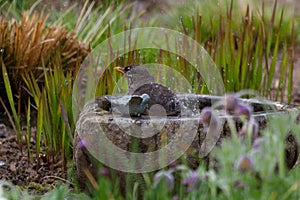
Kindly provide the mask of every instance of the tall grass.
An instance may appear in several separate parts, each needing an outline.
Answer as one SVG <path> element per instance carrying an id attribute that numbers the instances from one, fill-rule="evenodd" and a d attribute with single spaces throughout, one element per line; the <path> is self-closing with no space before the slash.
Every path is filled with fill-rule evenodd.
<path id="1" fill-rule="evenodd" d="M 180 11 L 176 14 L 183 16 L 171 20 L 181 22 L 176 24 L 183 33 L 190 36 L 204 46 L 211 56 L 218 67 L 223 79 L 226 91 L 231 92 L 239 91 L 243 89 L 252 89 L 259 92 L 261 96 L 274 100 L 284 102 L 291 102 L 291 95 L 293 84 L 292 75 L 294 66 L 294 54 L 292 50 L 295 44 L 295 32 L 294 19 L 287 13 L 288 11 L 278 5 L 277 1 L 275 1 L 272 8 L 267 7 L 262 3 L 261 8 L 254 9 L 249 6 L 245 6 L 245 13 L 242 13 L 237 5 L 236 1 L 230 0 L 224 7 L 219 7 L 212 13 L 219 13 L 221 14 L 211 16 L 212 10 L 207 9 L 205 2 L 195 8 L 191 8 L 184 6 L 190 9 L 188 13 Z M 111 65 L 126 65 L 129 63 L 159 63 L 171 66 L 189 80 L 195 93 L 208 93 L 210 92 L 199 75 L 188 62 L 183 58 L 166 51 L 154 49 L 150 50 L 145 50 L 133 51 L 119 59 Z M 115 76 L 113 72 L 108 71 L 101 80 L 101 86 L 110 86 L 114 85 Z M 134 42 L 129 34 L 127 43 L 131 43 L 134 50 Z M 182 48 L 187 48 L 189 44 L 182 44 Z M 111 88 L 110 90 L 100 94 L 112 93 Z M 206 2 L 210 6 L 214 4 Z M 156 17 L 160 18 L 163 16 L 159 15 Z"/>
<path id="2" fill-rule="evenodd" d="M 244 16 L 234 8 L 235 1 L 231 0 L 227 7 L 226 12 L 222 9 L 219 15 L 211 18 L 205 21 L 207 12 L 203 9 L 194 10 L 195 15 L 190 18 L 186 17 L 181 19 L 182 29 L 185 33 L 191 36 L 205 47 L 212 57 L 219 69 L 224 81 L 226 91 L 238 91 L 244 89 L 252 89 L 258 91 L 261 95 L 270 99 L 289 102 L 291 101 L 292 75 L 294 59 L 293 54 L 289 49 L 293 49 L 295 41 L 294 28 L 294 22 L 293 18 L 284 18 L 285 9 L 278 10 L 277 2 L 276 0 L 269 16 L 270 9 L 265 7 L 263 2 L 261 10 L 254 10 L 247 6 Z M 281 80 L 279 85 L 275 85 L 275 70 L 280 70 L 279 79 Z M 210 34 L 206 33 L 207 30 L 211 30 Z M 240 16 L 237 21 L 236 15 Z M 278 62 L 281 58 L 283 62 Z"/>
<path id="3" fill-rule="evenodd" d="M 49 162 L 57 162 L 58 160 L 62 160 L 65 168 L 67 163 L 66 159 L 70 157 L 70 147 L 72 146 L 74 125 L 71 111 L 72 99 L 72 87 L 71 89 L 72 79 L 70 75 L 64 76 L 64 73 L 61 67 L 58 66 L 49 72 L 45 67 L 44 72 L 45 83 L 44 88 L 40 89 L 37 85 L 34 76 L 27 74 L 25 76 L 25 81 L 29 91 L 31 91 L 34 98 L 34 105 L 37 105 L 38 110 L 36 138 L 36 150 L 37 156 L 40 152 L 40 144 L 43 143 L 47 148 L 47 157 Z M 38 168 L 39 166 L 39 159 L 38 161 Z"/>
<path id="4" fill-rule="evenodd" d="M 0 43 L 0 56 L 5 86 L 3 93 L 6 92 L 7 96 L 1 95 L 3 105 L 9 114 L 12 109 L 12 114 L 11 121 L 17 134 L 20 148 L 22 147 L 20 131 L 21 131 L 20 115 L 23 114 L 29 118 L 32 109 L 37 109 L 37 116 L 32 119 L 28 118 L 27 123 L 29 126 L 32 120 L 36 120 L 37 128 L 35 134 L 36 143 L 35 152 L 37 160 L 37 170 L 40 165 L 39 155 L 41 152 L 41 146 L 45 146 L 47 158 L 49 163 L 57 162 L 62 159 L 65 171 L 66 170 L 67 160 L 71 158 L 71 151 L 74 131 L 75 127 L 73 119 L 72 106 L 72 92 L 73 82 L 82 61 L 90 50 L 90 46 L 99 43 L 105 36 L 109 24 L 119 20 L 120 17 L 130 6 L 125 7 L 121 4 L 117 6 L 112 6 L 103 11 L 100 7 L 94 8 L 94 3 L 90 4 L 86 3 L 78 19 L 76 18 L 77 8 L 74 7 L 66 12 L 61 19 L 53 18 L 48 14 L 34 12 L 34 8 L 28 12 L 21 13 L 20 22 L 16 19 L 9 19 L 11 15 L 17 17 L 18 10 L 14 5 L 10 4 L 4 3 L 3 8 L 10 7 L 5 16 L 0 17 L 1 40 Z M 32 153 L 29 141 L 31 136 L 31 127 L 28 126 L 27 145 L 27 150 L 30 158 Z M 117 30 L 118 26 L 111 26 L 109 27 Z M 66 27 L 73 30 L 68 33 Z M 6 104 L 6 98 L 8 98 L 10 104 Z M 31 108 L 27 107 L 29 104 Z"/>
<path id="5" fill-rule="evenodd" d="M 1 58 L 2 71 L 5 88 L 6 94 L 8 99 L 12 114 L 12 117 L 7 107 L 7 105 L 5 105 L 3 98 L 6 98 L 4 97 L 0 97 L 0 100 L 3 107 L 8 114 L 9 119 L 15 131 L 17 136 L 17 140 L 19 147 L 19 148 L 22 153 L 22 141 L 20 120 L 20 116 L 18 114 L 17 109 L 16 109 L 10 82 L 8 75 L 7 70 L 2 60 Z"/>

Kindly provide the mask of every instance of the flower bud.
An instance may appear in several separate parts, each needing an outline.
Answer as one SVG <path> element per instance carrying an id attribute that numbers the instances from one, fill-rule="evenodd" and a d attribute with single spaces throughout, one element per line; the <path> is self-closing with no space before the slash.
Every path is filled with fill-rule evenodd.
<path id="1" fill-rule="evenodd" d="M 237 99 L 236 95 L 232 94 L 227 94 L 225 97 L 225 110 L 229 113 L 233 113 L 238 103 L 238 99 Z"/>
<path id="2" fill-rule="evenodd" d="M 166 187 L 170 192 L 174 187 L 175 182 L 173 174 L 172 175 L 173 170 L 169 170 L 167 171 L 160 171 L 156 173 L 154 177 L 154 181 L 153 186 L 156 187 L 157 187 L 160 182 L 161 184 L 161 180 L 162 182 L 163 180 Z"/>
<path id="3" fill-rule="evenodd" d="M 212 111 L 210 107 L 207 107 L 203 108 L 203 109 L 201 113 L 200 118 L 201 124 L 202 122 L 204 126 L 207 127 L 209 126 L 211 121 L 212 115 Z"/>
<path id="4" fill-rule="evenodd" d="M 242 116 L 244 116 L 248 121 L 250 118 L 252 113 L 252 109 L 247 105 L 245 104 L 239 103 L 236 108 L 235 110 L 235 114 L 234 112 L 235 116 L 241 117 Z"/>
<path id="5" fill-rule="evenodd" d="M 197 190 L 199 188 L 200 184 L 200 178 L 199 174 L 195 171 L 191 171 L 189 174 L 189 176 L 187 178 L 183 179 L 182 184 L 187 185 L 187 192 L 192 192 L 190 191 Z"/>
<path id="6" fill-rule="evenodd" d="M 81 139 L 77 144 L 77 148 L 81 148 L 79 149 L 86 148 L 88 144 L 88 143 L 86 139 Z"/>
<path id="7" fill-rule="evenodd" d="M 254 161 L 253 160 L 250 156 L 246 155 L 242 155 L 244 156 L 241 156 L 238 160 L 235 165 L 236 168 L 242 171 L 246 171 L 252 169 L 254 165 Z"/>

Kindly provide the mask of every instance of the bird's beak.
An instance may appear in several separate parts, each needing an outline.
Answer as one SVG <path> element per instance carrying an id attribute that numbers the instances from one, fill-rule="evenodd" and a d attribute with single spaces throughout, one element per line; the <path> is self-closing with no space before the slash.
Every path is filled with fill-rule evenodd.
<path id="1" fill-rule="evenodd" d="M 125 73 L 125 71 L 123 67 L 116 67 L 113 69 L 123 74 Z"/>

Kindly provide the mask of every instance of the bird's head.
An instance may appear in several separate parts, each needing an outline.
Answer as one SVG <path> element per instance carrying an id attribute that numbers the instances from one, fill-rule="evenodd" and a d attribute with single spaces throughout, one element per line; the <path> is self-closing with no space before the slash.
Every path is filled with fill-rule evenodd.
<path id="1" fill-rule="evenodd" d="M 144 78 L 151 77 L 151 79 L 153 79 L 152 75 L 149 73 L 148 69 L 144 66 L 135 65 L 133 64 L 134 65 L 129 65 L 125 67 L 115 67 L 115 70 L 127 76 L 127 77 L 130 76 L 132 77 L 135 76 L 139 78 Z"/>
<path id="2" fill-rule="evenodd" d="M 125 75 L 128 80 L 129 93 L 131 93 L 141 86 L 148 83 L 154 82 L 154 78 L 153 77 L 145 66 L 131 65 L 124 67 L 115 67 L 114 69 L 119 72 Z"/>
<path id="3" fill-rule="evenodd" d="M 126 67 L 115 67 L 114 69 L 119 72 L 126 75 L 127 73 L 131 73 L 129 72 L 133 70 L 132 69 L 137 65 L 130 65 Z"/>

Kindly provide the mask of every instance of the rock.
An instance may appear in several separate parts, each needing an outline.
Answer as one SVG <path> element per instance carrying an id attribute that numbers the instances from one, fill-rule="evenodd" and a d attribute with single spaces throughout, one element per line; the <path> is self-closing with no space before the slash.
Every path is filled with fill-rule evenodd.
<path id="1" fill-rule="evenodd" d="M 7 136 L 7 130 L 5 124 L 0 124 L 0 137 L 3 138 Z"/>

